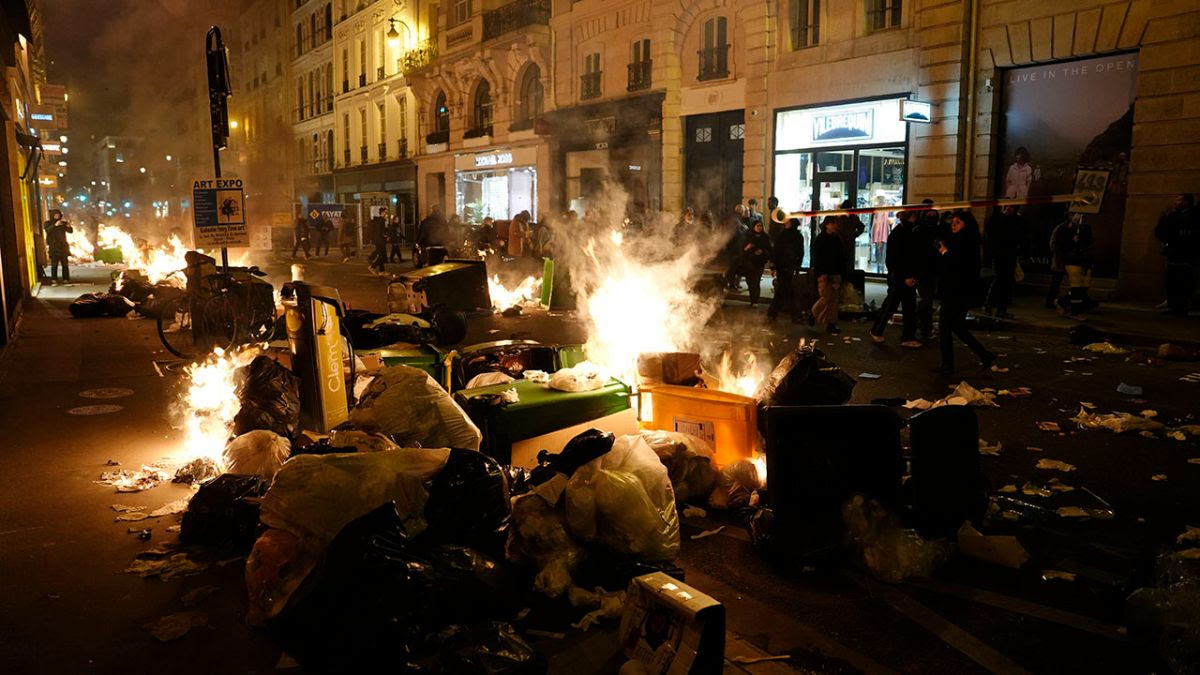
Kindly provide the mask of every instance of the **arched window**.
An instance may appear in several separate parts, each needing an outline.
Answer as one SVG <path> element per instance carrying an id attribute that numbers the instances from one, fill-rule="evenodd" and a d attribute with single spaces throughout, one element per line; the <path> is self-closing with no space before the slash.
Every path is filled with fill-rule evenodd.
<path id="1" fill-rule="evenodd" d="M 448 132 L 450 127 L 449 113 L 446 96 L 444 92 L 439 92 L 435 100 L 433 109 L 434 119 L 434 132 Z"/>
<path id="2" fill-rule="evenodd" d="M 544 88 L 540 79 L 540 68 L 535 64 L 531 63 L 524 69 L 519 85 L 519 95 L 515 117 L 518 123 L 530 123 L 543 112 L 544 98 Z"/>
<path id="3" fill-rule="evenodd" d="M 473 98 L 473 130 L 480 135 L 489 135 L 492 124 L 492 99 L 490 91 L 490 84 L 485 77 L 477 84 Z"/>

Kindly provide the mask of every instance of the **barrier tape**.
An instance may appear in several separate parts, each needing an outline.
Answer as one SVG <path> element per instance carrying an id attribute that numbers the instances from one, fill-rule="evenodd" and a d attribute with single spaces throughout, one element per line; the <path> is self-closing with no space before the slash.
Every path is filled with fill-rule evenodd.
<path id="1" fill-rule="evenodd" d="M 1075 202 L 1090 203 L 1096 198 L 1095 192 L 1075 194 L 996 199 L 974 200 L 942 203 L 897 205 L 844 209 L 815 211 L 785 212 L 780 208 L 770 214 L 773 222 L 782 223 L 791 218 L 800 218 L 868 214 L 886 212 L 968 209 L 998 206 L 1017 206 Z"/>

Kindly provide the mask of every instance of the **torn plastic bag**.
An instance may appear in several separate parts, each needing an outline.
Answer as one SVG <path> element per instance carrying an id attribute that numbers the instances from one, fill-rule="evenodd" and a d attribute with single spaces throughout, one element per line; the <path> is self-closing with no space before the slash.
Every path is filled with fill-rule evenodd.
<path id="1" fill-rule="evenodd" d="M 245 575 L 249 604 L 247 620 L 252 626 L 258 627 L 283 612 L 292 597 L 318 562 L 320 554 L 306 546 L 300 538 L 283 530 L 268 528 L 255 542 L 246 563 Z"/>
<path id="2" fill-rule="evenodd" d="M 395 366 L 383 369 L 373 381 L 349 416 L 351 422 L 361 430 L 386 434 L 402 447 L 450 447 L 479 450 L 482 439 L 480 431 L 453 399 L 425 371 L 405 366 Z"/>
<path id="3" fill-rule="evenodd" d="M 719 509 L 736 509 L 749 506 L 754 492 L 764 487 L 757 465 L 752 460 L 742 459 L 725 466 L 716 477 L 714 486 L 709 495 L 708 502 L 711 507 Z"/>
<path id="4" fill-rule="evenodd" d="M 514 564 L 535 572 L 533 589 L 550 597 L 558 597 L 572 585 L 572 574 L 586 555 L 585 551 L 571 536 L 567 530 L 565 516 L 561 509 L 557 509 L 538 493 L 528 493 L 513 499 L 511 524 L 506 549 L 506 559 Z"/>
<path id="5" fill-rule="evenodd" d="M 226 447 L 223 454 L 223 462 L 228 473 L 259 476 L 269 482 L 291 454 L 291 444 L 286 438 L 267 430 L 255 430 L 240 435 L 231 441 Z"/>
<path id="6" fill-rule="evenodd" d="M 73 318 L 123 317 L 135 308 L 134 303 L 121 295 L 104 293 L 88 293 L 80 296 L 69 305 L 68 309 Z"/>
<path id="7" fill-rule="evenodd" d="M 201 486 L 189 503 L 181 522 L 180 540 L 183 544 L 214 546 L 245 552 L 250 550 L 258 534 L 260 515 L 259 499 L 267 490 L 268 482 L 257 476 L 227 473 Z"/>
<path id="8" fill-rule="evenodd" d="M 644 561 L 672 561 L 679 552 L 679 524 L 674 495 L 666 469 L 640 435 L 618 437 L 609 452 L 582 466 L 571 477 L 566 486 L 566 508 L 567 522 L 571 532 L 585 541 L 602 543 L 619 552 Z"/>
<path id="9" fill-rule="evenodd" d="M 573 367 L 560 369 L 551 376 L 549 383 L 551 389 L 567 392 L 580 392 L 593 391 L 601 388 L 605 385 L 606 378 L 601 374 L 596 366 L 586 361 Z"/>
<path id="10" fill-rule="evenodd" d="M 471 378 L 464 388 L 469 389 L 513 382 L 514 378 L 506 373 L 493 371 L 494 372 L 486 372 L 478 374 Z"/>
<path id="11" fill-rule="evenodd" d="M 429 487 L 429 497 L 425 507 L 425 517 L 429 527 L 429 534 L 441 540 L 470 545 L 488 551 L 497 550 L 503 546 L 511 511 L 510 496 L 506 474 L 495 460 L 477 451 L 451 449 L 446 465 L 434 478 Z"/>
<path id="12" fill-rule="evenodd" d="M 925 540 L 914 530 L 904 529 L 898 517 L 874 500 L 856 494 L 842 508 L 849 546 L 860 556 L 860 561 L 877 578 L 890 583 L 898 583 L 910 577 L 928 577 L 933 570 L 948 558 L 953 547 L 951 543 L 943 540 Z"/>
<path id="13" fill-rule="evenodd" d="M 640 433 L 667 469 L 676 499 L 679 503 L 704 500 L 711 494 L 716 481 L 716 472 L 712 464 L 713 450 L 704 440 L 689 434 L 667 431 L 647 430 Z"/>
<path id="14" fill-rule="evenodd" d="M 300 410 L 299 378 L 276 360 L 264 355 L 258 355 L 246 366 L 239 368 L 235 376 L 238 397 L 241 407 L 234 419 L 233 433 L 239 435 L 253 430 L 264 429 L 291 439 L 298 430 Z"/>
<path id="15" fill-rule="evenodd" d="M 369 453 L 309 454 L 295 456 L 282 466 L 262 501 L 262 522 L 268 526 L 286 530 L 319 546 L 331 541 L 345 525 L 384 504 L 394 501 L 410 535 L 415 536 L 425 529 L 423 511 L 428 495 L 425 486 L 445 465 L 450 453 L 448 449 L 403 448 L 399 450 Z"/>
<path id="16" fill-rule="evenodd" d="M 546 672 L 547 665 L 542 657 L 507 623 L 496 622 L 476 627 L 453 626 L 438 637 L 443 640 L 434 659 L 436 663 L 429 666 L 430 672 L 463 675 L 534 675 Z"/>
<path id="17" fill-rule="evenodd" d="M 334 451 L 343 452 L 376 452 L 401 449 L 395 443 L 385 436 L 378 434 L 369 434 L 365 432 L 356 430 L 342 430 L 336 429 L 331 432 L 329 444 Z"/>
<path id="18" fill-rule="evenodd" d="M 773 406 L 825 405 L 843 405 L 850 399 L 856 380 L 844 372 L 829 360 L 822 351 L 810 345 L 805 345 L 783 358 L 767 378 L 762 383 L 754 397 L 760 401 L 760 407 Z M 759 414 L 758 419 L 761 432 L 765 424 L 766 414 Z"/>

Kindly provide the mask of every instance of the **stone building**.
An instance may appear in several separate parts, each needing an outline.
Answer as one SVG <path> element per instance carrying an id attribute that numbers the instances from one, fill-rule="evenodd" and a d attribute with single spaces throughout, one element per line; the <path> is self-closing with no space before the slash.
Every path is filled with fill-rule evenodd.
<path id="1" fill-rule="evenodd" d="M 334 51 L 333 42 L 334 8 L 330 0 L 286 0 L 290 6 L 290 17 L 284 28 L 291 44 L 290 74 L 286 94 L 279 100 L 291 102 L 288 112 L 293 131 L 294 185 L 293 200 L 302 204 L 332 202 L 335 193 L 333 177 L 334 159 Z"/>

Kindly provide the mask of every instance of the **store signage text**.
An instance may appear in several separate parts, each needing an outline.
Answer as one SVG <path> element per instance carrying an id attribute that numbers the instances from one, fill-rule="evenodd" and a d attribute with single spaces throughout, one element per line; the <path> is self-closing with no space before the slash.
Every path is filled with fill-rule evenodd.
<path id="1" fill-rule="evenodd" d="M 873 137 L 873 109 L 858 110 L 817 115 L 813 117 L 813 141 L 848 140 L 856 140 L 869 139 Z"/>
<path id="2" fill-rule="evenodd" d="M 484 155 L 475 155 L 475 167 L 488 167 L 509 164 L 513 163 L 513 155 L 509 152 L 503 152 Z"/>

